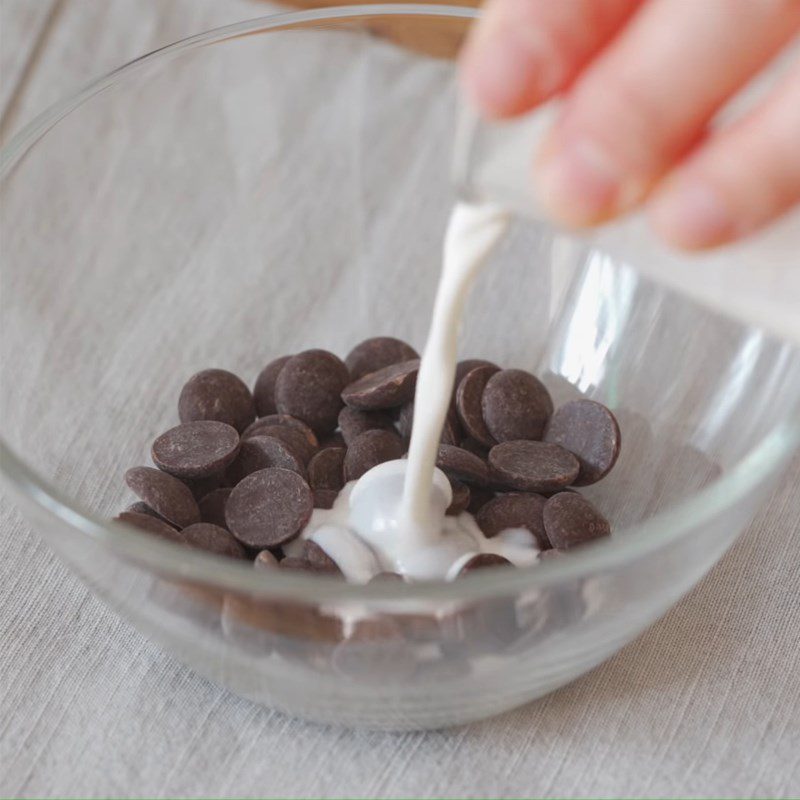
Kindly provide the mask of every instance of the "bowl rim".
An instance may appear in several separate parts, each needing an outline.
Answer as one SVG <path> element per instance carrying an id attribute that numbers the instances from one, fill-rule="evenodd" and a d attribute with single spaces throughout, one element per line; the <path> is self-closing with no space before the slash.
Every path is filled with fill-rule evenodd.
<path id="1" fill-rule="evenodd" d="M 754 490 L 800 446 L 800 419 L 791 417 L 781 421 L 727 472 L 675 505 L 625 529 L 625 537 L 616 536 L 582 547 L 568 558 L 540 561 L 534 567 L 512 570 L 492 569 L 477 571 L 457 581 L 407 584 L 391 582 L 356 585 L 323 577 L 275 571 L 268 580 L 248 562 L 228 560 L 152 537 L 128 525 L 98 518 L 38 474 L 0 436 L 0 479 L 22 505 L 57 521 L 155 573 L 212 587 L 260 596 L 287 598 L 299 601 L 363 601 L 418 599 L 460 601 L 530 590 L 586 577 L 597 571 L 625 566 L 677 541 Z M 472 20 L 481 15 L 478 9 L 445 5 L 395 4 L 369 4 L 277 13 L 219 27 L 177 41 L 135 59 L 98 78 L 35 117 L 0 149 L 0 182 L 4 181 L 26 154 L 52 127 L 95 95 L 156 62 L 167 61 L 193 49 L 245 35 L 347 19 L 408 16 Z"/>

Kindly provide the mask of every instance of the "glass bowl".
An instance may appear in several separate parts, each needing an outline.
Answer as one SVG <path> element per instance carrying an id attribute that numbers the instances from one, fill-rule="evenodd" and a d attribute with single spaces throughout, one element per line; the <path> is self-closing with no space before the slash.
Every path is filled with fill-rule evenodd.
<path id="1" fill-rule="evenodd" d="M 793 347 L 704 309 L 589 246 L 543 225 L 520 221 L 492 258 L 470 300 L 461 340 L 463 354 L 536 371 L 560 401 L 583 394 L 613 406 L 622 428 L 622 456 L 612 475 L 586 492 L 615 525 L 611 539 L 521 570 L 487 570 L 450 583 L 353 585 L 302 574 L 272 573 L 170 544 L 106 521 L 130 501 L 122 479 L 125 468 L 146 462 L 151 439 L 176 421 L 178 391 L 192 372 L 217 365 L 251 380 L 270 358 L 315 346 L 343 354 L 368 335 L 396 335 L 422 348 L 429 321 L 445 223 L 455 196 L 448 176 L 456 97 L 453 56 L 475 12 L 443 6 L 391 5 L 331 9 L 276 15 L 201 34 L 125 65 L 43 114 L 17 136 L 2 153 L 2 469 L 6 487 L 47 542 L 96 593 L 151 639 L 199 672 L 257 702 L 316 720 L 393 729 L 433 728 L 490 716 L 543 695 L 599 664 L 659 617 L 715 563 L 749 522 L 798 443 L 800 357 Z"/>

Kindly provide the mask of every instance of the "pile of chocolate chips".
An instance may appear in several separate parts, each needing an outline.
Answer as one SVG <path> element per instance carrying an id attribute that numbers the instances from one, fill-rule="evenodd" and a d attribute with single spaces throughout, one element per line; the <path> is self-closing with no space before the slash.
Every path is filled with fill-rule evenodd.
<path id="1" fill-rule="evenodd" d="M 414 394 L 420 361 L 414 349 L 398 339 L 378 336 L 359 343 L 343 361 L 328 351 L 316 349 L 272 360 L 259 374 L 252 392 L 236 375 L 221 369 L 207 369 L 189 378 L 178 400 L 180 424 L 159 436 L 152 444 L 153 466 L 129 468 L 124 480 L 139 499 L 116 518 L 152 534 L 223 556 L 254 559 L 255 566 L 340 574 L 339 568 L 317 544 L 307 540 L 301 557 L 284 557 L 281 546 L 300 535 L 315 508 L 330 509 L 340 489 L 378 464 L 400 458 L 407 452 L 414 416 Z M 613 414 L 601 403 L 578 399 L 555 410 L 548 390 L 533 374 L 517 369 L 503 369 L 483 359 L 459 362 L 452 402 L 441 436 L 437 465 L 450 479 L 454 495 L 448 514 L 472 513 L 487 538 L 511 527 L 532 531 L 542 551 L 563 551 L 610 533 L 609 522 L 573 487 L 593 484 L 611 471 L 620 450 L 620 431 Z M 462 571 L 509 562 L 498 556 L 476 556 Z"/>

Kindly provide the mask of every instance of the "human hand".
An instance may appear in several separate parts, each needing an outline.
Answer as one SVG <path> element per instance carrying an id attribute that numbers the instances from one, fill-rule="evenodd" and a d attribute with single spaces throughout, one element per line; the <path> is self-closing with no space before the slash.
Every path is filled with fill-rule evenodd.
<path id="1" fill-rule="evenodd" d="M 709 131 L 708 124 L 723 104 L 769 63 L 800 30 L 800 0 L 489 0 L 485 15 L 472 31 L 461 57 L 461 77 L 467 92 L 482 113 L 491 118 L 509 118 L 527 111 L 553 96 L 563 95 L 563 106 L 537 157 L 534 177 L 545 205 L 555 218 L 576 227 L 604 222 L 646 201 L 653 225 L 665 240 L 684 249 L 701 249 L 736 240 L 766 225 L 800 200 L 800 57 L 756 107 L 728 126 Z"/>

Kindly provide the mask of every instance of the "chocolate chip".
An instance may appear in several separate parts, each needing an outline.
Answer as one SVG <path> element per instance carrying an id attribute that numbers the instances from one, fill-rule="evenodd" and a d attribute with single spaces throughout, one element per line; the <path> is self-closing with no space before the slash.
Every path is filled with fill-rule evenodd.
<path id="1" fill-rule="evenodd" d="M 236 486 L 242 479 L 255 472 L 272 467 L 291 470 L 306 478 L 306 470 L 301 457 L 290 449 L 283 441 L 273 437 L 260 435 L 251 437 L 242 441 L 239 453 L 236 459 L 227 471 L 226 476 L 232 486 Z"/>
<path id="2" fill-rule="evenodd" d="M 463 449 L 470 452 L 484 460 L 488 458 L 489 449 L 472 437 L 467 436 L 461 439 L 459 446 Z"/>
<path id="3" fill-rule="evenodd" d="M 347 405 L 364 410 L 385 409 L 403 405 L 413 397 L 420 363 L 418 358 L 398 363 L 368 374 L 348 385 L 342 392 L 342 398 Z"/>
<path id="4" fill-rule="evenodd" d="M 394 431 L 394 421 L 387 413 L 379 411 L 364 411 L 346 406 L 339 412 L 338 424 L 345 442 L 349 445 L 355 438 L 366 431 L 379 429 Z"/>
<path id="5" fill-rule="evenodd" d="M 539 493 L 547 499 L 557 494 L 564 492 L 576 494 L 581 494 L 576 489 L 570 488 L 561 488 L 554 491 L 544 492 Z"/>
<path id="6" fill-rule="evenodd" d="M 481 530 L 487 538 L 492 538 L 504 530 L 515 528 L 522 528 L 531 532 L 535 537 L 540 550 L 545 550 L 551 546 L 546 536 L 543 519 L 543 511 L 546 500 L 541 495 L 529 493 L 525 494 L 514 493 L 501 495 L 486 503 L 476 515 L 476 521 Z"/>
<path id="7" fill-rule="evenodd" d="M 243 440 L 252 436 L 256 436 L 260 434 L 261 429 L 265 428 L 277 423 L 270 422 L 268 416 L 263 418 L 258 418 L 253 422 L 241 433 L 240 438 Z M 269 415 L 274 416 L 278 415 Z"/>
<path id="8" fill-rule="evenodd" d="M 457 480 L 450 478 L 450 484 L 452 489 L 453 495 L 450 505 L 447 509 L 446 514 L 453 516 L 460 514 L 467 509 L 470 499 L 470 489 L 464 484 Z"/>
<path id="9" fill-rule="evenodd" d="M 571 484 L 578 475 L 579 467 L 577 459 L 570 453 L 558 445 L 535 441 L 522 440 L 505 442 L 492 448 L 489 455 L 489 463 L 494 477 L 509 487 L 523 491 L 540 493 L 556 491 Z"/>
<path id="10" fill-rule="evenodd" d="M 305 540 L 303 547 L 303 558 L 309 562 L 312 566 L 321 571 L 341 575 L 341 570 L 335 561 L 315 542 L 311 540 Z"/>
<path id="11" fill-rule="evenodd" d="M 554 547 L 560 550 L 566 550 L 601 537 L 610 535 L 610 524 L 591 503 L 578 493 L 562 492 L 548 499 L 544 507 L 543 520 L 548 539 Z"/>
<path id="12" fill-rule="evenodd" d="M 307 440 L 309 445 L 316 450 L 319 446 L 318 438 L 310 427 L 301 420 L 286 414 L 271 414 L 254 421 L 242 434 L 242 439 L 257 435 L 264 429 L 276 426 L 287 427 L 299 431 Z"/>
<path id="13" fill-rule="evenodd" d="M 484 391 L 489 379 L 500 370 L 493 366 L 480 366 L 467 373 L 459 383 L 456 392 L 456 406 L 459 418 L 464 429 L 474 440 L 487 447 L 491 447 L 497 442 L 490 432 L 483 418 L 482 401 Z"/>
<path id="14" fill-rule="evenodd" d="M 344 481 L 356 480 L 372 468 L 382 463 L 401 458 L 404 452 L 403 442 L 397 434 L 389 431 L 379 430 L 371 430 L 360 435 L 352 442 L 344 457 Z"/>
<path id="15" fill-rule="evenodd" d="M 320 449 L 325 449 L 329 447 L 339 447 L 343 448 L 346 447 L 346 443 L 341 433 L 337 431 L 321 439 L 319 445 Z"/>
<path id="16" fill-rule="evenodd" d="M 246 438 L 250 439 L 263 436 L 275 438 L 283 442 L 286 447 L 306 466 L 317 451 L 317 447 L 311 444 L 308 438 L 298 429 L 284 425 L 264 425 L 257 429 L 257 433 Z"/>
<path id="17" fill-rule="evenodd" d="M 254 566 L 259 569 L 272 569 L 278 567 L 279 562 L 275 556 L 268 550 L 264 549 L 259 552 L 254 560 Z"/>
<path id="18" fill-rule="evenodd" d="M 458 446 L 461 440 L 464 436 L 464 432 L 458 414 L 455 403 L 455 398 L 453 398 L 448 410 L 440 439 L 440 443 Z"/>
<path id="19" fill-rule="evenodd" d="M 295 472 L 286 469 L 268 468 L 254 473 L 246 477 L 233 489 L 227 503 L 225 513 L 228 528 L 240 542 L 250 547 L 265 548 L 280 545 L 296 537 L 309 520 L 313 509 L 312 493 L 305 481 Z"/>
<path id="20" fill-rule="evenodd" d="M 197 373 L 184 385 L 179 398 L 179 416 L 182 423 L 200 420 L 212 420 L 229 424 L 239 432 L 243 431 L 255 418 L 255 408 L 253 399 L 249 389 L 236 375 L 222 369 L 208 369 Z"/>
<path id="21" fill-rule="evenodd" d="M 198 503 L 202 521 L 208 523 L 222 527 L 227 528 L 225 517 L 225 508 L 229 497 L 232 491 L 232 488 L 220 488 L 211 492 L 201 499 Z"/>
<path id="22" fill-rule="evenodd" d="M 580 472 L 573 485 L 582 486 L 593 484 L 608 474 L 616 462 L 620 449 L 620 430 L 616 419 L 610 410 L 600 403 L 585 398 L 567 403 L 559 408 L 550 418 L 544 434 L 544 440 L 560 445 L 575 455 L 580 465 Z"/>
<path id="23" fill-rule="evenodd" d="M 281 440 L 306 465 L 319 449 L 319 442 L 315 433 L 307 424 L 294 417 L 283 414 L 273 414 L 256 420 L 242 435 L 242 439 L 251 438 L 257 436 L 272 436 Z"/>
<path id="24" fill-rule="evenodd" d="M 498 442 L 512 441 L 525 439 L 534 440 L 541 439 L 547 420 L 553 409 L 552 399 L 546 387 L 534 376 L 524 371 L 516 369 L 500 370 L 490 377 L 484 389 L 482 397 L 482 414 L 489 432 Z"/>
<path id="25" fill-rule="evenodd" d="M 245 549 L 232 535 L 227 529 L 210 523 L 200 522 L 184 528 L 181 532 L 189 545 L 219 555 L 234 558 L 242 559 L 247 557 Z"/>
<path id="26" fill-rule="evenodd" d="M 454 385 L 455 389 L 459 386 L 464 377 L 470 372 L 475 369 L 485 367 L 489 367 L 496 371 L 500 369 L 495 363 L 482 359 L 467 359 L 458 362 L 456 366 Z"/>
<path id="27" fill-rule="evenodd" d="M 181 544 L 187 544 L 180 531 L 177 530 L 168 523 L 149 514 L 141 513 L 130 511 L 126 511 L 119 514 L 114 520 L 131 525 L 141 530 L 167 540 Z"/>
<path id="28" fill-rule="evenodd" d="M 172 428 L 157 438 L 152 445 L 151 457 L 158 468 L 180 478 L 205 478 L 222 472 L 236 457 L 239 447 L 239 435 L 235 428 L 225 423 L 209 420 L 204 420 L 181 424 Z"/>
<path id="29" fill-rule="evenodd" d="M 323 489 L 313 489 L 313 503 L 315 509 L 330 510 L 333 506 L 338 496 L 339 492 L 335 490 Z"/>
<path id="30" fill-rule="evenodd" d="M 488 488 L 473 486 L 470 490 L 470 501 L 467 509 L 471 514 L 475 515 L 484 505 L 495 497 L 495 492 Z"/>
<path id="31" fill-rule="evenodd" d="M 475 570 L 488 567 L 507 566 L 514 566 L 509 560 L 499 555 L 488 553 L 480 553 L 469 559 L 461 568 L 457 576 L 458 578 Z"/>
<path id="32" fill-rule="evenodd" d="M 306 572 L 319 575 L 325 575 L 329 577 L 342 577 L 341 573 L 338 569 L 334 570 L 312 562 L 304 557 L 289 557 L 282 559 L 279 563 L 279 567 L 282 569 Z"/>
<path id="33" fill-rule="evenodd" d="M 291 356 L 282 356 L 268 363 L 259 374 L 256 380 L 253 393 L 257 416 L 261 417 L 276 413 L 277 409 L 275 402 L 275 385 L 280 372 Z"/>
<path id="34" fill-rule="evenodd" d="M 182 482 L 187 485 L 195 499 L 198 502 L 207 495 L 220 487 L 224 479 L 224 472 L 204 478 L 181 478 Z"/>
<path id="35" fill-rule="evenodd" d="M 310 426 L 318 436 L 330 433 L 336 428 L 338 415 L 342 405 L 341 393 L 350 381 L 349 372 L 343 362 L 333 354 L 325 350 L 315 349 L 303 352 L 289 359 L 278 376 L 275 389 L 275 401 L 279 412 L 298 418 Z"/>
<path id="36" fill-rule="evenodd" d="M 448 477 L 453 477 L 461 481 L 483 485 L 489 483 L 489 471 L 486 462 L 473 454 L 456 446 L 441 444 L 438 449 L 436 464 Z"/>
<path id="37" fill-rule="evenodd" d="M 355 381 L 367 374 L 371 373 L 397 363 L 419 358 L 419 354 L 414 349 L 404 342 L 398 339 L 390 337 L 374 337 L 365 340 L 353 348 L 345 359 L 345 363 L 350 373 L 351 381 Z"/>
<path id="38" fill-rule="evenodd" d="M 319 643 L 333 643 L 342 640 L 342 620 L 322 613 L 319 607 L 287 601 L 281 602 L 271 599 L 228 593 L 225 597 L 225 611 L 229 612 L 227 622 L 235 621 L 239 623 L 241 635 L 236 637 L 237 646 L 257 640 L 257 649 L 276 650 L 283 656 L 298 661 L 308 661 L 319 656 Z M 223 628 L 226 621 L 223 617 Z M 264 643 L 258 640 L 267 639 Z"/>
<path id="39" fill-rule="evenodd" d="M 200 514 L 197 503 L 188 487 L 179 479 L 160 470 L 149 467 L 134 467 L 125 472 L 125 480 L 130 489 L 162 517 L 181 528 L 200 521 Z"/>
<path id="40" fill-rule="evenodd" d="M 440 438 L 440 441 L 445 444 L 456 445 L 461 437 L 461 426 L 454 406 L 449 409 L 445 420 Z M 414 400 L 412 400 L 401 407 L 398 419 L 398 430 L 404 438 L 410 439 L 412 433 L 414 413 Z"/>
<path id="41" fill-rule="evenodd" d="M 124 512 L 143 514 L 154 517 L 154 518 L 171 525 L 169 522 L 162 517 L 153 509 L 143 501 L 136 501 L 128 506 Z"/>
<path id="42" fill-rule="evenodd" d="M 343 465 L 345 454 L 345 448 L 327 448 L 318 452 L 311 460 L 308 468 L 309 482 L 312 489 L 325 489 L 338 491 L 342 489 L 344 482 Z"/>

